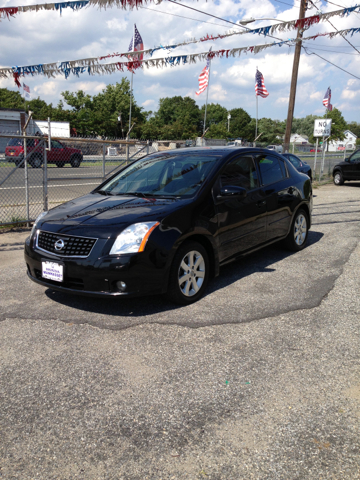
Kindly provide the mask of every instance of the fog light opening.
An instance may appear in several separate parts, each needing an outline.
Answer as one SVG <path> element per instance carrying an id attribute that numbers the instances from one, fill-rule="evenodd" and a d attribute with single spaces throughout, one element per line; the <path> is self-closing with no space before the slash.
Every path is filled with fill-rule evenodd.
<path id="1" fill-rule="evenodd" d="M 127 287 L 126 283 L 122 281 L 118 281 L 117 283 L 116 281 L 116 285 L 119 291 L 125 291 Z"/>

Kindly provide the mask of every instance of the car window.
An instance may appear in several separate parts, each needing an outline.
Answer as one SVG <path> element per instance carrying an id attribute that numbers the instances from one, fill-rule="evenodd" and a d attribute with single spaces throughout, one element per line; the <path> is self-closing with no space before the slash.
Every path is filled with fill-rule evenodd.
<path id="1" fill-rule="evenodd" d="M 230 185 L 238 186 L 246 189 L 247 191 L 258 187 L 258 181 L 257 172 L 253 158 L 249 156 L 243 156 L 237 158 L 229 163 L 225 168 L 220 177 L 221 181 L 221 186 L 225 186 Z"/>
<path id="2" fill-rule="evenodd" d="M 126 168 L 102 187 L 100 190 L 113 195 L 119 195 L 129 193 L 164 196 L 168 195 L 179 196 L 187 198 L 193 196 L 205 180 L 217 161 L 220 157 L 213 155 L 196 154 L 182 155 L 160 153 L 155 154 L 133 163 Z"/>
<path id="3" fill-rule="evenodd" d="M 55 140 L 52 140 L 51 143 L 52 148 L 63 148 L 63 145 L 59 142 Z"/>
<path id="4" fill-rule="evenodd" d="M 23 140 L 19 138 L 13 138 L 11 139 L 10 139 L 7 145 L 10 146 L 23 146 Z"/>
<path id="5" fill-rule="evenodd" d="M 296 156 L 290 155 L 287 156 L 287 157 L 291 163 L 292 163 L 295 168 L 297 168 L 301 167 L 301 163 Z"/>
<path id="6" fill-rule="evenodd" d="M 280 160 L 276 157 L 271 155 L 258 155 L 257 160 L 259 166 L 262 182 L 263 185 L 267 185 L 278 182 L 284 178 L 284 173 L 280 164 Z"/>
<path id="7" fill-rule="evenodd" d="M 360 160 L 360 150 L 359 150 L 353 154 L 350 159 L 350 162 L 356 162 Z"/>

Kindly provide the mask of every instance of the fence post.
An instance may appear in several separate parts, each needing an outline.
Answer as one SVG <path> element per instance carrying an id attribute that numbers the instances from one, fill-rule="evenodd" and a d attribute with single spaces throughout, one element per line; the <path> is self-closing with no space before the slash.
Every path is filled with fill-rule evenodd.
<path id="1" fill-rule="evenodd" d="M 29 222 L 30 218 L 29 211 L 29 194 L 28 175 L 28 171 L 27 150 L 26 132 L 26 128 L 25 127 L 23 132 L 24 152 L 24 157 L 25 177 L 25 191 L 26 211 L 27 227 L 31 226 L 30 225 Z"/>
<path id="2" fill-rule="evenodd" d="M 126 147 L 126 165 L 128 164 L 129 160 L 129 144 L 127 144 Z M 127 142 L 129 140 L 129 136 L 127 136 L 126 138 Z"/>
<path id="3" fill-rule="evenodd" d="M 323 173 L 325 161 L 325 155 L 327 143 L 327 139 L 326 141 L 324 136 L 323 139 L 323 150 L 322 154 L 321 167 L 319 177 L 319 181 L 320 183 L 321 179 Z"/>
<path id="4" fill-rule="evenodd" d="M 48 185 L 47 166 L 47 153 L 46 144 L 44 140 L 44 146 L 43 144 L 44 150 L 44 155 L 43 174 L 43 200 L 44 206 L 43 204 L 44 211 L 48 211 Z"/>
<path id="5" fill-rule="evenodd" d="M 316 179 L 316 166 L 317 158 L 318 142 L 318 137 L 316 137 L 316 141 L 315 154 L 314 160 L 313 177 L 315 181 Z"/>
<path id="6" fill-rule="evenodd" d="M 149 155 L 149 140 L 147 140 L 147 155 Z"/>
<path id="7" fill-rule="evenodd" d="M 103 145 L 103 157 L 102 170 L 102 174 L 104 180 L 105 178 L 105 163 L 106 149 L 105 142 Z"/>

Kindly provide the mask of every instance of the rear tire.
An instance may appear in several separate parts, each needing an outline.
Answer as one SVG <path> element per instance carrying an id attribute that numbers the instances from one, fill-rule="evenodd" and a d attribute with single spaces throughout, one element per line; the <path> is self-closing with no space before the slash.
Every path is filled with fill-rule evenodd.
<path id="1" fill-rule="evenodd" d="M 32 168 L 41 168 L 43 162 L 41 157 L 38 155 L 36 155 L 31 157 L 29 162 Z"/>
<path id="2" fill-rule="evenodd" d="M 334 180 L 333 178 L 334 183 L 336 186 L 343 185 L 344 183 L 343 175 L 342 174 L 339 170 L 334 173 Z"/>
<path id="3" fill-rule="evenodd" d="M 80 158 L 76 156 L 77 157 L 72 157 L 70 161 L 70 163 L 73 168 L 77 168 L 79 167 L 81 163 L 81 159 Z"/>
<path id="4" fill-rule="evenodd" d="M 175 255 L 171 268 L 169 278 L 169 285 L 167 293 L 168 298 L 174 303 L 182 305 L 188 305 L 193 303 L 200 299 L 205 292 L 209 278 L 210 272 L 210 264 L 208 255 L 206 249 L 200 243 L 189 241 L 180 246 Z"/>
<path id="5" fill-rule="evenodd" d="M 64 162 L 56 162 L 55 165 L 56 163 L 56 167 L 60 168 L 64 167 Z"/>
<path id="6" fill-rule="evenodd" d="M 308 237 L 309 220 L 307 213 L 303 209 L 299 209 L 296 213 L 293 220 L 290 231 L 284 242 L 285 247 L 289 250 L 297 252 L 303 249 L 306 245 Z"/>

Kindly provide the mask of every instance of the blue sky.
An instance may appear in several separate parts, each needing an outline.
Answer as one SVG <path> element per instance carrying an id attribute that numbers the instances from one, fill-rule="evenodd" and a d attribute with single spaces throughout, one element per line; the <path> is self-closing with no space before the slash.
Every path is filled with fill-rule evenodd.
<path id="1" fill-rule="evenodd" d="M 158 5 L 150 4 L 137 10 L 125 11 L 114 7 L 102 10 L 92 6 L 73 13 L 70 9 L 64 10 L 61 17 L 58 12 L 49 11 L 22 13 L 9 21 L 2 20 L 0 26 L 0 66 L 29 65 L 98 56 L 127 50 L 135 22 L 144 41 L 145 48 L 179 42 L 191 38 L 199 38 L 205 35 L 223 33 L 237 27 L 171 3 L 164 1 Z M 243 107 L 253 118 L 255 114 L 254 80 L 256 67 L 263 73 L 266 86 L 270 94 L 266 99 L 259 98 L 259 117 L 268 117 L 281 120 L 286 118 L 294 49 L 285 46 L 270 48 L 256 55 L 248 54 L 236 59 L 213 59 L 209 97 L 209 101 L 219 103 L 229 109 Z M 322 99 L 328 86 L 332 87 L 332 104 L 341 110 L 347 121 L 360 121 L 360 81 L 313 55 L 307 55 L 303 52 L 301 56 L 295 111 L 295 117 L 302 117 L 310 114 L 323 115 Z M 137 102 L 147 110 L 157 110 L 159 98 L 176 95 L 189 96 L 195 99 L 200 106 L 205 103 L 205 93 L 197 97 L 198 76 L 206 62 L 196 64 L 160 69 L 138 70 L 134 76 L 134 92 Z M 284 0 L 288 5 L 277 1 L 263 0 L 256 2 L 249 0 L 185 1 L 184 4 L 235 22 L 240 19 L 269 17 L 287 20 L 298 19 L 300 0 Z M 34 95 L 56 105 L 63 90 L 75 91 L 81 89 L 93 96 L 107 85 L 131 74 L 119 73 L 103 76 L 90 76 L 84 73 L 78 78 L 71 75 L 67 81 L 63 77 L 49 78 L 42 76 L 27 77 L 26 82 Z M 360 78 L 360 56 L 341 36 L 331 40 L 325 36 L 306 44 L 309 52 L 315 52 Z M 205 51 L 212 45 L 213 49 L 233 48 L 273 42 L 273 39 L 248 34 L 220 40 L 177 48 L 171 54 L 185 54 Z M 360 12 L 344 18 L 334 17 L 330 21 L 339 29 L 360 27 Z M 305 32 L 305 36 L 332 31 L 333 27 L 327 22 L 315 25 Z M 2 2 L 1 6 L 25 5 L 38 2 L 7 0 Z M 317 1 L 317 7 L 323 12 L 338 10 L 335 6 Z M 0 86 L 16 90 L 13 80 L 0 80 Z M 253 28 L 274 23 L 270 21 L 258 21 L 249 25 Z M 356 46 L 360 46 L 360 33 L 348 39 Z M 275 35 L 285 39 L 295 36 L 295 31 Z M 355 2 L 342 0 L 340 6 L 352 6 Z M 307 12 L 307 17 L 316 13 L 314 8 Z M 182 18 L 172 15 L 181 15 L 190 18 Z"/>

